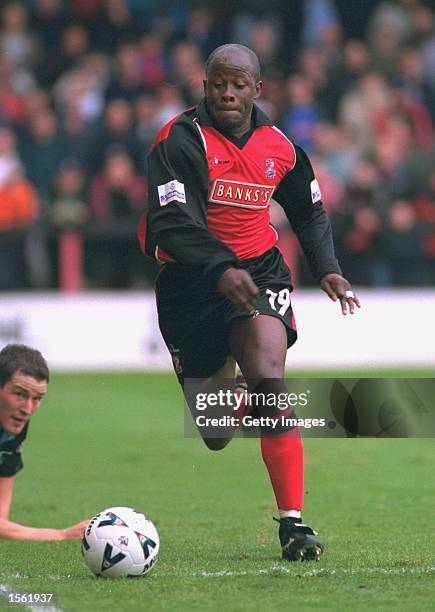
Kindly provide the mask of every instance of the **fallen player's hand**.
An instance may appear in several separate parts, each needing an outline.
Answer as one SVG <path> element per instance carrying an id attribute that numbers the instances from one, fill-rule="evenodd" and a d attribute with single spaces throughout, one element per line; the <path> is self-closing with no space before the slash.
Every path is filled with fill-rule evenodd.
<path id="1" fill-rule="evenodd" d="M 254 314 L 255 310 L 254 305 L 259 292 L 250 274 L 246 270 L 234 268 L 228 268 L 222 275 L 218 282 L 218 290 L 234 304 L 238 306 L 248 314 Z"/>
<path id="2" fill-rule="evenodd" d="M 321 280 L 320 285 L 321 287 L 333 301 L 339 300 L 341 305 L 342 314 L 346 315 L 348 311 L 353 315 L 355 311 L 355 304 L 358 308 L 362 307 L 360 301 L 353 291 L 349 282 L 345 278 L 338 274 L 334 273 L 331 273 L 324 276 Z"/>
<path id="3" fill-rule="evenodd" d="M 90 520 L 86 520 L 65 529 L 61 530 L 61 539 L 65 540 L 69 540 L 74 539 L 81 540 L 83 537 L 85 528 L 89 525 Z"/>

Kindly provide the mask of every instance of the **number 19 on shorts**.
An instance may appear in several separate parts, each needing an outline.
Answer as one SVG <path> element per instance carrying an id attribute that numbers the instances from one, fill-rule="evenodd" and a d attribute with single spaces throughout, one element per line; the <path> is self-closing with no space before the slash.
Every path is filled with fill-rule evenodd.
<path id="1" fill-rule="evenodd" d="M 272 310 L 277 311 L 280 316 L 284 315 L 290 306 L 290 291 L 287 287 L 278 292 L 275 292 L 269 289 L 266 290 L 266 294 L 269 296 L 269 300 L 270 306 Z"/>

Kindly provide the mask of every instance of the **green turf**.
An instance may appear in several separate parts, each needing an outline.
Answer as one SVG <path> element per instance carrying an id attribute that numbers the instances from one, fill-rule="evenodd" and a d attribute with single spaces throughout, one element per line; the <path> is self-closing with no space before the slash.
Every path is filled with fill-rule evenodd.
<path id="1" fill-rule="evenodd" d="M 32 424 L 24 455 L 26 467 L 18 477 L 11 519 L 28 524 L 63 527 L 113 505 L 128 505 L 142 510 L 154 520 L 161 536 L 161 560 L 147 578 L 112 581 L 92 577 L 82 560 L 78 542 L 52 543 L 1 542 L 0 553 L 0 583 L 17 592 L 54 592 L 56 607 L 69 611 L 240 610 L 433 610 L 435 567 L 433 552 L 435 484 L 434 442 L 430 439 L 380 440 L 306 440 L 306 520 L 320 531 L 328 549 L 320 563 L 286 564 L 280 560 L 272 494 L 258 450 L 258 439 L 237 439 L 221 453 L 208 452 L 198 439 L 184 439 L 182 403 L 174 375 L 128 374 L 54 375 L 47 398 Z"/>

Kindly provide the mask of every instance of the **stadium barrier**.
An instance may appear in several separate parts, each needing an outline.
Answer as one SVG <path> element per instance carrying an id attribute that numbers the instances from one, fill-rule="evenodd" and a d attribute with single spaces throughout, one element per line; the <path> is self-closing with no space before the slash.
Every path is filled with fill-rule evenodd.
<path id="1" fill-rule="evenodd" d="M 171 368 L 170 358 L 159 333 L 153 293 L 140 292 L 102 292 L 67 295 L 34 293 L 24 294 L 3 294 L 1 298 L 0 321 L 0 347 L 12 341 L 24 343 L 40 348 L 53 370 L 124 369 L 166 370 Z M 288 367 L 307 368 L 359 367 L 370 368 L 394 366 L 406 367 L 435 366 L 435 326 L 432 321 L 435 310 L 435 291 L 430 289 L 406 290 L 362 290 L 358 291 L 364 307 L 353 316 L 342 317 L 338 304 L 330 302 L 321 291 L 299 289 L 292 298 L 299 335 L 298 343 L 288 352 Z"/>

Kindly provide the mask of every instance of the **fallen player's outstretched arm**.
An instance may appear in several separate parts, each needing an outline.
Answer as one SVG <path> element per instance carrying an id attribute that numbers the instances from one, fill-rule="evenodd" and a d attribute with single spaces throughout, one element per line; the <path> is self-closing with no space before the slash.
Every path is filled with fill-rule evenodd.
<path id="1" fill-rule="evenodd" d="M 72 539 L 81 539 L 85 528 L 90 521 L 85 521 L 64 529 L 38 528 L 30 527 L 18 524 L 5 519 L 0 519 L 0 539 L 22 540 L 45 541 L 58 541 Z"/>

